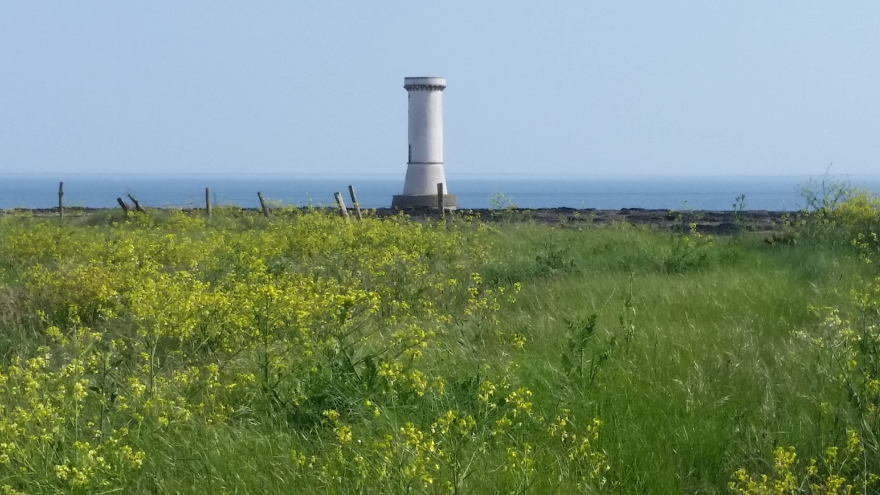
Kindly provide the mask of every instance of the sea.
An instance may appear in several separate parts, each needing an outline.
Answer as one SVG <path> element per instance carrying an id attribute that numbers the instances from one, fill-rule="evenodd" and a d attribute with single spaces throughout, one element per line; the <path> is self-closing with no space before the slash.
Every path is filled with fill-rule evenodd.
<path id="1" fill-rule="evenodd" d="M 57 207 L 59 182 L 64 182 L 64 205 L 110 209 L 118 206 L 117 198 L 127 199 L 129 193 L 147 207 L 202 208 L 205 203 L 205 189 L 209 187 L 212 204 L 255 208 L 259 205 L 258 192 L 274 205 L 315 206 L 335 205 L 334 192 L 341 192 L 347 204 L 351 204 L 347 186 L 353 186 L 361 206 L 367 208 L 389 207 L 393 196 L 402 192 L 403 178 L 370 178 L 350 179 L 256 175 L 190 174 L 155 175 L 139 174 L 0 174 L 0 209 L 26 208 L 31 209 Z M 614 210 L 626 208 L 677 210 L 751 210 L 796 211 L 807 206 L 803 192 L 804 188 L 821 191 L 823 177 L 791 176 L 616 177 L 557 179 L 473 176 L 447 175 L 448 192 L 457 196 L 459 208 L 589 208 Z M 824 179 L 866 189 L 876 194 L 880 193 L 880 176 L 824 178 Z"/>

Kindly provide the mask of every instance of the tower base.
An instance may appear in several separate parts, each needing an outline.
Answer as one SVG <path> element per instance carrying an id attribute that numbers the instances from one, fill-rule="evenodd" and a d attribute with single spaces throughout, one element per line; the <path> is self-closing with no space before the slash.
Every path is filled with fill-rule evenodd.
<path id="1" fill-rule="evenodd" d="M 402 209 L 421 208 L 437 208 L 438 204 L 438 197 L 435 193 L 434 195 L 393 195 L 392 208 Z M 455 195 L 445 194 L 443 195 L 444 209 L 458 209 L 457 199 Z"/>

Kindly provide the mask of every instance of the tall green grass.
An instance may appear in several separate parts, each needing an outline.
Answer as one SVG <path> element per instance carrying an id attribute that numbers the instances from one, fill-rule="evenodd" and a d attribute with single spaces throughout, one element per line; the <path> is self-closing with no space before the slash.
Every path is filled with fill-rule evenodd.
<path id="1" fill-rule="evenodd" d="M 613 465 L 610 475 L 616 486 L 626 493 L 725 493 L 733 470 L 766 457 L 777 444 L 793 445 L 816 456 L 839 433 L 819 413 L 819 404 L 839 400 L 838 393 L 810 375 L 808 362 L 815 359 L 814 350 L 794 337 L 797 331 L 816 322 L 808 307 L 848 305 L 847 291 L 866 283 L 871 273 L 850 251 L 812 245 L 772 246 L 750 237 L 716 239 L 694 248 L 700 254 L 684 256 L 692 264 L 670 270 L 669 259 L 681 255 L 676 236 L 623 226 L 583 231 L 513 224 L 499 231 L 494 258 L 499 261 L 487 271 L 498 279 L 527 281 L 518 306 L 504 315 L 504 324 L 522 329 L 529 339 L 529 351 L 518 357 L 524 374 L 543 400 L 574 404 L 584 415 L 604 418 L 603 442 Z M 596 327 L 584 354 L 596 373 L 590 381 L 566 375 L 560 356 L 565 353 L 569 321 L 596 314 Z"/>
<path id="2" fill-rule="evenodd" d="M 600 493 L 730 493 L 736 471 L 773 474 L 776 448 L 793 446 L 802 459 L 823 458 L 829 447 L 847 442 L 848 430 L 860 431 L 867 472 L 880 473 L 878 447 L 870 437 L 870 418 L 853 396 L 870 388 L 857 375 L 872 366 L 868 349 L 846 380 L 837 380 L 839 354 L 816 343 L 823 330 L 823 312 L 810 308 L 834 307 L 846 315 L 867 315 L 851 294 L 865 292 L 878 275 L 865 240 L 857 236 L 873 230 L 863 214 L 842 243 L 828 220 L 799 232 L 822 232 L 787 245 L 769 244 L 750 234 L 719 238 L 618 225 L 581 229 L 516 221 L 493 226 L 425 224 L 418 238 L 436 241 L 446 231 L 458 236 L 441 250 L 424 249 L 408 266 L 385 260 L 368 277 L 358 272 L 365 250 L 392 247 L 407 254 L 407 237 L 393 223 L 366 228 L 358 239 L 340 221 L 323 219 L 268 220 L 219 210 L 210 223 L 189 225 L 174 214 L 128 220 L 103 214 L 51 232 L 60 252 L 97 235 L 109 237 L 142 221 L 157 247 L 144 257 L 163 259 L 162 245 L 176 249 L 218 235 L 227 243 L 217 249 L 229 259 L 202 259 L 195 264 L 210 284 L 239 269 L 237 256 L 267 248 L 248 244 L 265 232 L 299 250 L 269 247 L 267 277 L 292 272 L 366 288 L 372 283 L 395 301 L 382 300 L 380 315 L 355 324 L 365 336 L 386 335 L 398 312 L 418 329 L 428 321 L 396 309 L 401 302 L 414 307 L 431 297 L 431 325 L 442 322 L 421 360 L 394 359 L 446 384 L 444 393 L 417 395 L 381 381 L 372 361 L 346 364 L 342 344 L 321 346 L 322 357 L 289 368 L 304 375 L 284 378 L 291 388 L 310 391 L 303 404 L 269 403 L 260 387 L 250 388 L 224 422 L 184 421 L 138 429 L 134 443 L 148 454 L 142 466 L 116 481 L 125 493 Z M 25 289 L 17 260 L 0 256 L 0 363 L 6 366 L 46 343 L 45 329 L 29 311 L 36 297 Z M 399 441 L 409 423 L 442 442 L 452 458 L 429 455 L 412 443 L 397 452 L 398 462 L 380 468 L 401 471 L 420 455 L 436 464 L 437 482 L 419 484 L 400 474 L 380 482 L 363 474 L 376 472 L 378 447 L 388 435 Z M 550 424 L 561 414 L 585 432 L 597 417 L 602 423 L 588 453 L 568 458 L 570 444 L 550 442 Z M 529 390 L 530 420 L 507 427 L 492 431 L 500 409 L 515 410 L 513 391 Z M 476 416 L 476 425 L 459 437 L 430 431 L 447 411 Z M 448 266 L 458 266 L 455 277 L 477 276 L 458 291 L 443 286 Z M 521 286 L 513 302 L 498 296 L 498 310 L 468 310 L 483 301 L 490 307 L 502 287 L 510 293 Z M 55 493 L 52 475 L 27 487 L 26 493 Z M 588 465 L 609 466 L 591 483 L 578 482 Z M 536 472 L 516 468 L 525 449 L 533 449 Z M 0 486 L 20 478 L 0 462 Z M 333 251 L 321 252 L 322 243 L 336 244 L 341 231 L 350 237 Z M 486 382 L 498 387 L 498 396 L 483 401 Z M 343 426 L 354 431 L 355 441 L 337 441 Z M 318 239 L 313 245 L 289 234 L 288 228 Z M 337 423 L 325 410 L 343 411 L 345 423 Z M 0 235 L 9 235 L 22 225 L 6 222 Z M 407 272 L 414 267 L 421 269 L 431 285 Z M 110 324 L 96 317 L 95 327 L 112 332 Z M 332 328 L 333 319 L 315 322 L 316 328 Z M 65 266 L 64 259 L 46 259 L 42 263 Z M 381 406 L 381 415 L 370 415 L 373 402 Z M 840 474 L 855 480 L 855 468 Z M 24 219 L 34 225 L 48 220 Z"/>

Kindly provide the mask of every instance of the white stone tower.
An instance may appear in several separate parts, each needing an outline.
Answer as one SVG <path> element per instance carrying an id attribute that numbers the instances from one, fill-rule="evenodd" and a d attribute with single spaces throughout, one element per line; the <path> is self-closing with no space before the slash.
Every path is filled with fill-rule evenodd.
<path id="1" fill-rule="evenodd" d="M 402 208 L 423 207 L 438 207 L 437 184 L 442 182 L 444 190 L 444 207 L 449 208 L 457 208 L 457 198 L 449 194 L 444 172 L 443 147 L 442 91 L 447 87 L 445 77 L 405 77 L 404 86 L 408 93 L 408 161 L 403 193 L 393 197 L 392 207 Z"/>

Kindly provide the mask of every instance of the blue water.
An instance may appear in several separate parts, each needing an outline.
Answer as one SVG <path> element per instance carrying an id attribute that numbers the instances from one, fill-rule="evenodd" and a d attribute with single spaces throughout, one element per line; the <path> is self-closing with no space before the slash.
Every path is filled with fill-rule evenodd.
<path id="1" fill-rule="evenodd" d="M 308 178 L 208 175 L 140 175 L 84 174 L 67 176 L 11 174 L 0 177 L 0 209 L 19 208 L 50 208 L 57 205 L 58 181 L 65 182 L 65 204 L 69 206 L 117 207 L 116 198 L 131 194 L 148 207 L 204 207 L 205 188 L 210 187 L 214 204 L 258 207 L 257 191 L 261 191 L 268 200 L 297 206 L 334 204 L 334 192 L 340 191 L 349 203 L 347 185 L 354 184 L 361 206 L 369 208 L 389 206 L 393 195 L 402 192 L 402 179 L 364 179 L 352 181 Z M 457 177 L 450 175 L 447 180 L 450 192 L 456 195 L 462 208 L 490 208 L 494 206 L 514 205 L 525 208 L 560 207 L 607 209 L 634 208 L 659 209 L 732 210 L 738 196 L 745 195 L 745 209 L 791 211 L 800 209 L 805 206 L 799 191 L 810 177 L 666 177 L 557 180 Z M 880 191 L 880 176 L 848 180 L 854 185 L 865 187 L 874 192 Z"/>

